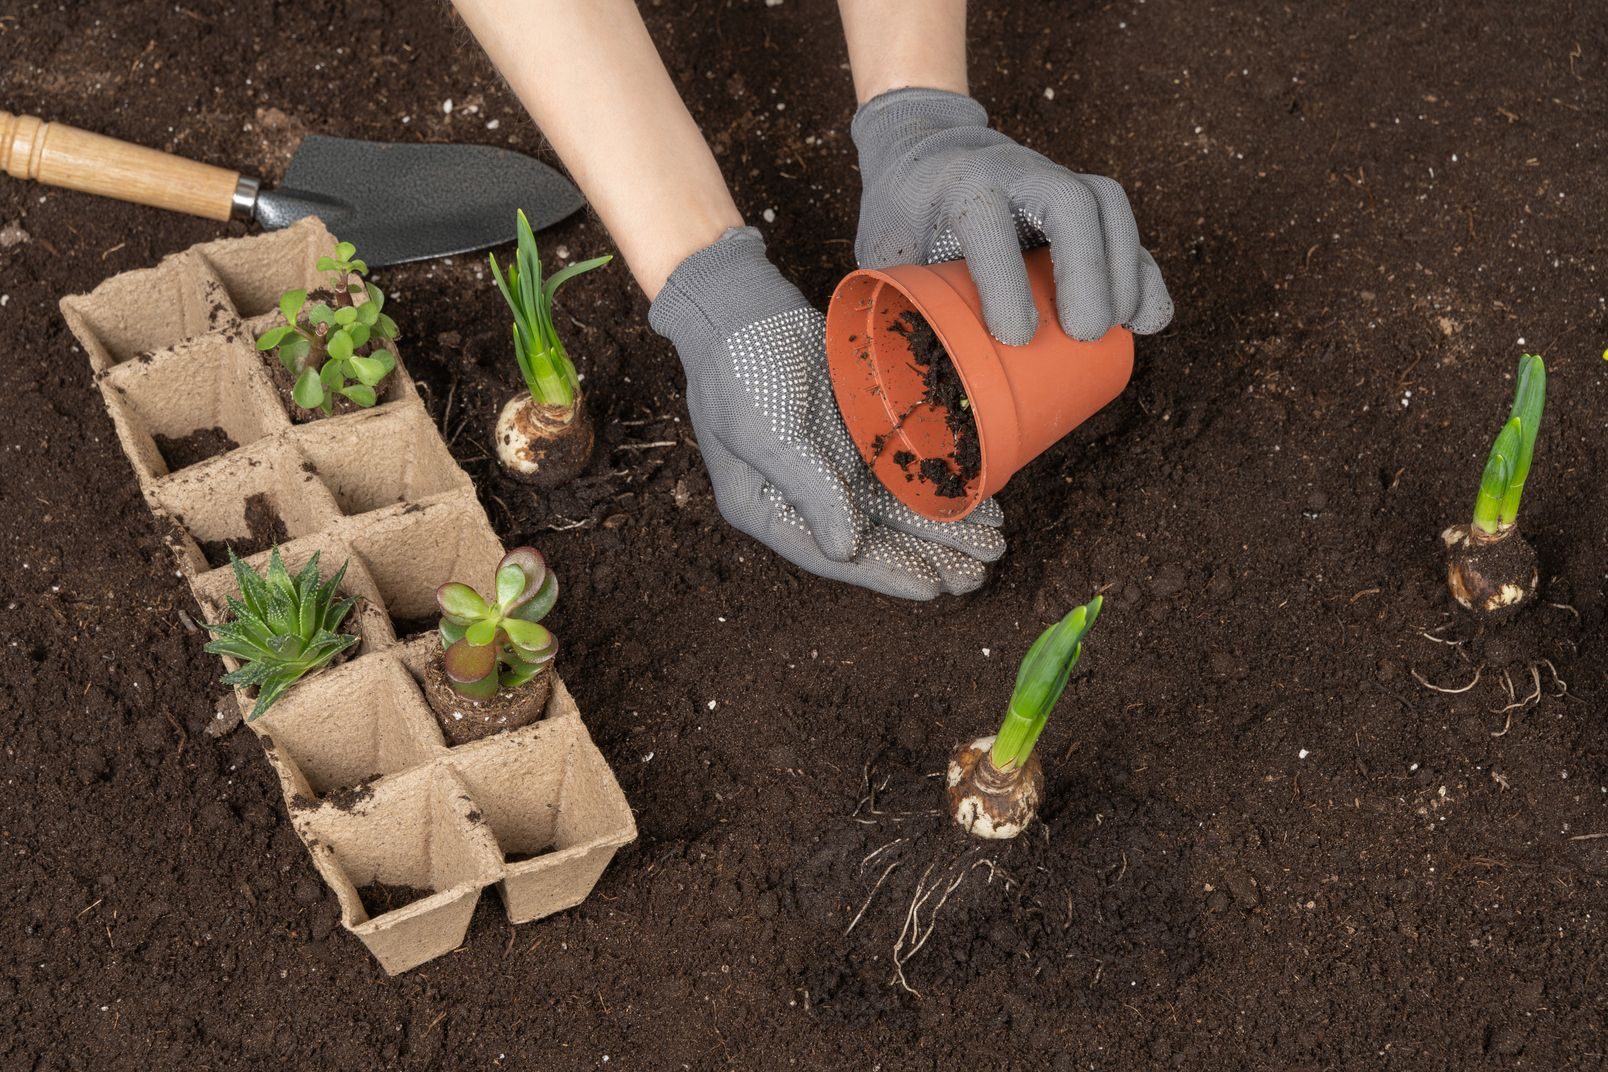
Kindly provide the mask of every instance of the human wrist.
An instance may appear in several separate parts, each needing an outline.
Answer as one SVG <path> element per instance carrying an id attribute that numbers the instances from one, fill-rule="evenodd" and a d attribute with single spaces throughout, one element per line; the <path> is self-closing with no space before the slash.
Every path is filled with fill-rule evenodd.
<path id="1" fill-rule="evenodd" d="M 761 233 L 749 226 L 727 228 L 716 240 L 692 252 L 670 271 L 649 308 L 649 324 L 657 333 L 669 339 L 680 353 L 715 345 L 750 323 L 803 305 L 802 297 L 769 260 Z"/>

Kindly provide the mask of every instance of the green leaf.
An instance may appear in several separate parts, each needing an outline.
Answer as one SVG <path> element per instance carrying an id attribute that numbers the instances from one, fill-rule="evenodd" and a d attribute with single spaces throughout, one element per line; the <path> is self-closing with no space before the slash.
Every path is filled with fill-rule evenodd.
<path id="1" fill-rule="evenodd" d="M 326 349 L 332 358 L 343 361 L 351 357 L 354 351 L 353 341 L 344 329 L 331 332 L 326 344 Z M 345 312 L 350 310 L 340 310 Z"/>
<path id="2" fill-rule="evenodd" d="M 367 408 L 375 405 L 377 397 L 373 388 L 360 383 L 350 385 L 339 389 L 339 393 L 358 405 Z"/>
<path id="3" fill-rule="evenodd" d="M 486 617 L 477 621 L 466 630 L 465 639 L 468 643 L 476 645 L 490 645 L 494 643 L 500 622 L 497 617 Z"/>
<path id="4" fill-rule="evenodd" d="M 551 276 L 543 286 L 542 295 L 543 302 L 550 306 L 554 296 L 561 285 L 574 277 L 604 266 L 612 262 L 612 255 L 605 255 L 580 262 L 574 263 Z"/>
<path id="5" fill-rule="evenodd" d="M 315 263 L 315 270 L 320 271 L 333 271 L 337 270 L 337 265 L 335 259 L 328 256 L 320 256 Z"/>
<path id="6" fill-rule="evenodd" d="M 328 392 L 337 390 L 346 383 L 345 370 L 345 363 L 331 358 L 325 362 L 319 373 L 320 382 Z"/>
<path id="7" fill-rule="evenodd" d="M 306 301 L 307 295 L 305 289 L 294 289 L 283 294 L 279 301 L 279 310 L 288 324 L 294 324 Z"/>
<path id="8" fill-rule="evenodd" d="M 317 302 L 308 312 L 307 318 L 310 324 L 317 326 L 334 324 L 334 312 L 326 302 Z"/>
<path id="9" fill-rule="evenodd" d="M 368 266 L 364 260 L 360 259 L 351 259 L 349 264 L 350 270 L 359 274 L 366 275 L 369 270 Z"/>
<path id="10" fill-rule="evenodd" d="M 385 299 L 384 293 L 379 286 L 373 283 L 366 283 L 365 290 L 368 300 L 368 304 L 372 305 L 376 314 L 383 310 Z"/>
<path id="11" fill-rule="evenodd" d="M 356 247 L 352 243 L 343 241 L 337 243 L 334 256 L 337 261 L 350 261 L 355 254 Z"/>
<path id="12" fill-rule="evenodd" d="M 1015 769 L 1027 761 L 1053 707 L 1062 694 L 1081 654 L 1081 640 L 1097 619 L 1104 597 L 1097 595 L 1089 604 L 1074 609 L 1059 622 L 1042 632 L 1021 663 L 1005 719 L 992 747 L 990 761 L 1000 769 Z"/>
<path id="13" fill-rule="evenodd" d="M 293 388 L 293 397 L 298 406 L 310 410 L 319 407 L 325 400 L 325 392 L 318 373 L 309 367 L 302 371 Z"/>
<path id="14" fill-rule="evenodd" d="M 435 596 L 437 604 L 443 615 L 449 619 L 466 626 L 486 616 L 490 609 L 482 597 L 471 586 L 457 582 L 449 582 L 438 587 Z"/>
<path id="15" fill-rule="evenodd" d="M 355 349 L 365 346 L 368 342 L 371 334 L 369 326 L 361 322 L 348 326 L 345 330 Z"/>
<path id="16" fill-rule="evenodd" d="M 367 302 L 355 308 L 357 325 L 370 326 L 376 324 L 380 315 L 380 310 L 372 303 Z"/>
<path id="17" fill-rule="evenodd" d="M 518 563 L 508 563 L 499 567 L 495 577 L 496 596 L 499 604 L 505 607 L 516 602 L 526 589 L 527 573 Z"/>
<path id="18" fill-rule="evenodd" d="M 558 594 L 558 580 L 554 572 L 547 570 L 536 591 L 525 600 L 509 611 L 510 616 L 529 622 L 540 622 L 555 604 Z"/>
<path id="19" fill-rule="evenodd" d="M 343 326 L 351 324 L 355 322 L 357 318 L 357 311 L 354 307 L 348 306 L 343 306 L 334 311 L 334 320 L 336 324 Z"/>
<path id="20" fill-rule="evenodd" d="M 396 366 L 396 356 L 388 349 L 376 349 L 369 355 L 371 359 L 379 362 L 387 376 Z"/>
<path id="21" fill-rule="evenodd" d="M 463 638 L 466 627 L 443 617 L 438 624 L 439 634 L 443 648 L 448 647 L 453 643 Z"/>
<path id="22" fill-rule="evenodd" d="M 518 648 L 530 653 L 538 655 L 552 644 L 553 638 L 549 630 L 538 624 L 512 618 L 502 621 L 502 628 L 512 643 Z"/>
<path id="23" fill-rule="evenodd" d="M 289 371 L 295 372 L 302 361 L 306 358 L 310 351 L 310 343 L 306 338 L 298 334 L 294 334 L 280 346 L 278 356 L 281 361 Z"/>
<path id="24" fill-rule="evenodd" d="M 387 339 L 395 338 L 398 334 L 398 329 L 396 323 L 387 314 L 381 313 L 377 320 L 377 326 L 380 336 Z"/>
<path id="25" fill-rule="evenodd" d="M 363 384 L 372 387 L 383 379 L 387 371 L 381 362 L 371 357 L 354 356 L 350 359 L 349 364 L 353 370 L 357 379 Z"/>
<path id="26" fill-rule="evenodd" d="M 257 338 L 256 347 L 259 351 L 267 351 L 279 346 L 286 336 L 293 334 L 293 329 L 289 326 L 283 326 L 270 329 Z"/>
<path id="27" fill-rule="evenodd" d="M 1526 353 L 1520 359 L 1514 403 L 1510 418 L 1520 421 L 1520 440 L 1500 510 L 1500 524 L 1509 526 L 1515 523 L 1525 484 L 1530 470 L 1535 442 L 1538 434 L 1545 402 L 1546 386 L 1546 371 L 1542 357 Z"/>

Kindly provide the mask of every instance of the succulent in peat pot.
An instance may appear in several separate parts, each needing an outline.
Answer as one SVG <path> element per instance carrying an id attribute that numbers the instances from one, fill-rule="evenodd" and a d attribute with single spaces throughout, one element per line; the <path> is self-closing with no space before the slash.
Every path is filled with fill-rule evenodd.
<path id="1" fill-rule="evenodd" d="M 282 294 L 278 308 L 286 323 L 266 331 L 255 341 L 259 351 L 274 351 L 290 383 L 291 398 L 302 410 L 331 415 L 339 398 L 365 409 L 376 404 L 379 385 L 396 367 L 396 354 L 385 344 L 397 336 L 397 324 L 383 312 L 384 296 L 379 286 L 362 280 L 368 270 L 351 243 L 340 242 L 333 256 L 320 257 L 316 269 L 333 273 L 330 300 L 317 295 L 310 306 L 307 290 L 295 289 Z M 364 294 L 367 300 L 356 305 L 353 295 Z"/>
<path id="2" fill-rule="evenodd" d="M 609 263 L 613 256 L 603 256 L 569 265 L 544 280 L 537 246 L 531 226 L 522 211 L 518 213 L 516 261 L 504 273 L 493 254 L 489 259 L 495 283 L 513 312 L 513 350 L 527 390 L 512 399 L 501 409 L 493 431 L 497 455 L 505 470 L 542 489 L 563 484 L 584 469 L 593 449 L 594 433 L 583 403 L 579 378 L 553 323 L 552 302 L 557 289 L 568 280 Z"/>
<path id="3" fill-rule="evenodd" d="M 287 688 L 308 674 L 327 665 L 359 640 L 357 635 L 341 628 L 356 601 L 353 597 L 335 598 L 346 571 L 345 562 L 327 581 L 321 580 L 317 552 L 294 577 L 286 568 L 276 545 L 271 551 L 266 575 L 260 575 L 229 550 L 230 561 L 240 593 L 227 599 L 230 621 L 206 626 L 214 638 L 205 647 L 208 652 L 230 656 L 243 665 L 221 678 L 225 684 L 258 690 L 248 722 L 261 717 Z"/>
<path id="4" fill-rule="evenodd" d="M 435 595 L 442 614 L 439 625 L 442 653 L 426 671 L 425 693 L 450 743 L 460 744 L 539 721 L 551 690 L 551 668 L 558 641 L 541 622 L 557 600 L 557 576 L 548 568 L 541 554 L 529 546 L 509 551 L 496 567 L 493 598 L 486 599 L 466 583 L 443 583 Z"/>
<path id="5" fill-rule="evenodd" d="M 1440 534 L 1447 553 L 1447 583 L 1452 596 L 1460 605 L 1490 620 L 1499 620 L 1512 614 L 1533 596 L 1538 583 L 1538 561 L 1535 551 L 1517 532 L 1518 507 L 1530 468 L 1545 401 L 1546 371 L 1541 356 L 1526 354 L 1520 358 L 1513 406 L 1509 417 L 1490 450 L 1480 483 L 1471 524 L 1450 526 Z"/>
<path id="6" fill-rule="evenodd" d="M 982 737 L 958 746 L 951 755 L 946 776 L 948 808 L 955 821 L 971 835 L 991 839 L 1015 838 L 1032 822 L 1042 798 L 1044 779 L 1041 762 L 1033 749 L 1082 652 L 1082 639 L 1098 617 L 1103 597 L 1097 596 L 1088 604 L 1078 607 L 1039 636 L 1022 661 L 1004 720 L 996 735 Z"/>

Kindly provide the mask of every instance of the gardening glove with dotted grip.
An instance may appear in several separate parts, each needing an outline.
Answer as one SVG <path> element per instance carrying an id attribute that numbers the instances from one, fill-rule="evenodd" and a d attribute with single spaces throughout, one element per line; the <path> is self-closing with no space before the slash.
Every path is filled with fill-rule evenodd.
<path id="1" fill-rule="evenodd" d="M 738 227 L 678 265 L 649 309 L 650 325 L 674 344 L 687 374 L 688 407 L 721 513 L 731 524 L 809 572 L 904 598 L 929 599 L 942 592 L 961 594 L 977 588 L 986 577 L 987 565 L 1004 553 L 1001 512 L 990 499 L 961 522 L 941 523 L 923 519 L 895 500 L 872 476 L 845 430 L 828 377 L 823 317 L 770 263 L 757 230 Z"/>
<path id="2" fill-rule="evenodd" d="M 1031 339 L 1039 323 L 1020 250 L 1049 242 L 1053 263 L 1059 321 L 1068 335 L 1091 342 L 1119 323 L 1142 335 L 1159 331 L 1171 320 L 1173 307 L 1155 260 L 1140 244 L 1136 223 L 1123 189 L 1111 178 L 1074 173 L 988 127 L 985 109 L 970 97 L 937 89 L 899 89 L 877 96 L 857 110 L 851 129 L 858 150 L 864 190 L 855 252 L 862 268 L 964 259 L 979 291 L 989 332 L 1006 345 L 1023 345 Z"/>

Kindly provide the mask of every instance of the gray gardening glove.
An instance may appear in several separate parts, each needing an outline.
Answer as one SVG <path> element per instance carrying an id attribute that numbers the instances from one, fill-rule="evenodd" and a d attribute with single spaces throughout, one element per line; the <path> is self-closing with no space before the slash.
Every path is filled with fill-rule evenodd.
<path id="1" fill-rule="evenodd" d="M 827 375 L 823 317 L 770 263 L 757 230 L 739 227 L 677 266 L 648 312 L 651 326 L 674 344 L 688 376 L 688 406 L 721 513 L 733 525 L 807 571 L 895 596 L 927 600 L 942 592 L 961 594 L 977 588 L 1005 549 L 1000 508 L 989 499 L 962 522 L 938 523 L 923 519 L 898 502 L 872 476 L 846 432 Z"/>
<path id="2" fill-rule="evenodd" d="M 1140 244 L 1136 223 L 1123 189 L 1111 178 L 1074 173 L 988 127 L 987 113 L 978 102 L 962 94 L 928 89 L 899 89 L 879 95 L 858 109 L 851 129 L 858 150 L 864 190 L 855 252 L 862 268 L 964 259 L 981 295 L 985 319 L 992 334 L 1007 345 L 1025 345 L 1036 331 L 1038 321 L 1020 250 L 1048 242 L 1052 252 L 1058 312 L 1063 329 L 1074 338 L 1092 342 L 1118 323 L 1144 335 L 1161 330 L 1171 319 L 1173 306 L 1154 259 Z"/>

